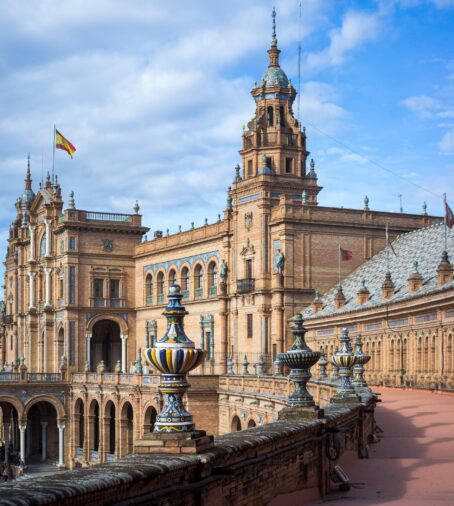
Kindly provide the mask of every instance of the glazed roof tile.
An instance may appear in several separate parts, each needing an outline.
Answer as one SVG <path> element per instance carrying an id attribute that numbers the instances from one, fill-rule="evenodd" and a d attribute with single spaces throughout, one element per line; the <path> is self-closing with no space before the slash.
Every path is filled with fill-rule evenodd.
<path id="1" fill-rule="evenodd" d="M 445 225 L 441 223 L 398 236 L 392 243 L 395 255 L 389 247 L 388 252 L 384 249 L 360 266 L 342 281 L 342 288 L 346 298 L 345 305 L 338 309 L 335 308 L 334 301 L 338 288 L 337 284 L 322 296 L 323 307 L 316 314 L 310 306 L 303 311 L 303 316 L 307 319 L 344 314 L 358 310 L 364 310 L 378 306 L 402 301 L 449 288 L 454 288 L 454 280 L 442 286 L 438 286 L 437 269 L 440 262 L 444 244 Z M 395 294 L 384 301 L 381 296 L 381 289 L 387 270 L 387 256 L 389 256 L 389 270 L 395 286 Z M 408 278 L 415 270 L 414 261 L 418 261 L 418 270 L 423 278 L 423 287 L 412 293 L 408 293 L 407 282 Z M 454 260 L 454 229 L 447 229 L 447 249 L 451 264 Z M 361 289 L 363 278 L 370 293 L 370 299 L 362 305 L 357 302 L 357 292 Z"/>

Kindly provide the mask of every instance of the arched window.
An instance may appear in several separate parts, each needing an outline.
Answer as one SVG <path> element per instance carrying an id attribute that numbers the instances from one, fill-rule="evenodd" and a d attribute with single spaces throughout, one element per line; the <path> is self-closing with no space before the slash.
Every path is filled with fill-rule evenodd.
<path id="1" fill-rule="evenodd" d="M 194 274 L 195 292 L 195 297 L 198 298 L 202 298 L 203 294 L 203 268 L 199 263 L 195 268 Z"/>
<path id="2" fill-rule="evenodd" d="M 164 303 L 164 276 L 163 272 L 159 272 L 158 276 L 157 277 L 157 290 L 158 304 Z"/>
<path id="3" fill-rule="evenodd" d="M 213 296 L 217 295 L 217 266 L 215 262 L 211 262 L 208 267 L 208 275 L 209 295 Z"/>
<path id="4" fill-rule="evenodd" d="M 45 256 L 46 250 L 46 233 L 44 233 L 41 238 L 40 245 L 40 256 L 43 257 Z"/>
<path id="5" fill-rule="evenodd" d="M 274 122 L 274 111 L 272 106 L 268 106 L 267 109 L 267 123 L 268 127 L 269 127 L 273 126 Z"/>
<path id="6" fill-rule="evenodd" d="M 188 267 L 183 267 L 183 268 L 181 272 L 181 287 L 184 298 L 189 296 L 189 289 L 190 285 L 189 278 L 189 271 Z"/>
<path id="7" fill-rule="evenodd" d="M 285 126 L 285 114 L 284 107 L 282 106 L 280 106 L 280 126 L 283 127 Z"/>
<path id="8" fill-rule="evenodd" d="M 173 269 L 171 269 L 168 275 L 168 281 L 169 287 L 175 285 L 176 283 L 176 271 Z"/>
<path id="9" fill-rule="evenodd" d="M 151 274 L 148 274 L 146 278 L 145 286 L 146 298 L 146 304 L 152 304 L 153 302 L 153 278 Z"/>

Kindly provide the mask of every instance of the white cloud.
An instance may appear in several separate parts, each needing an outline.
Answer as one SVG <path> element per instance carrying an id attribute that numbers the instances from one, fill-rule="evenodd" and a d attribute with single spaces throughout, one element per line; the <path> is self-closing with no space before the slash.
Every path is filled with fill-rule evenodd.
<path id="1" fill-rule="evenodd" d="M 438 148 L 439 148 L 441 152 L 447 154 L 454 153 L 454 128 L 453 130 L 447 131 L 440 140 L 438 144 Z"/>
<path id="2" fill-rule="evenodd" d="M 310 54 L 307 57 L 306 66 L 310 69 L 320 70 L 329 67 L 333 67 L 341 65 L 351 51 L 366 43 L 377 39 L 381 33 L 383 15 L 380 11 L 369 13 L 351 10 L 344 15 L 341 27 L 335 29 L 330 32 L 330 43 L 325 49 L 319 52 Z"/>
<path id="3" fill-rule="evenodd" d="M 423 118 L 431 118 L 435 111 L 441 108 L 443 106 L 439 100 L 429 96 L 423 95 L 418 96 L 413 96 L 403 100 L 401 103 L 410 110 Z"/>
<path id="4" fill-rule="evenodd" d="M 447 9 L 453 7 L 454 7 L 454 0 L 429 0 L 438 8 L 443 9 Z"/>

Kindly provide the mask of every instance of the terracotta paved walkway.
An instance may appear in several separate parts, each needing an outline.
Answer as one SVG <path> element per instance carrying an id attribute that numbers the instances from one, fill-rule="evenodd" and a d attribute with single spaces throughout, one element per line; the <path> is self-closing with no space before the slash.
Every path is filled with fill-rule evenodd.
<path id="1" fill-rule="evenodd" d="M 382 403 L 378 404 L 376 412 L 377 423 L 384 431 L 380 443 L 370 445 L 370 458 L 362 460 L 353 459 L 346 457 L 341 464 L 353 483 L 363 484 L 347 492 L 338 492 L 311 504 L 323 503 L 349 505 L 393 505 L 412 506 L 427 505 L 431 506 L 444 505 L 454 505 L 454 395 L 384 388 L 373 388 L 381 394 Z"/>

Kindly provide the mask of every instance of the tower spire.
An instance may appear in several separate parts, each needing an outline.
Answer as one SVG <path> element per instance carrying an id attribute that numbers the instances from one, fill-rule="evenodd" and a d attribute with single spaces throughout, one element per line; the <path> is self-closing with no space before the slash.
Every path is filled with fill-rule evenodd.
<path id="1" fill-rule="evenodd" d="M 272 29 L 271 46 L 268 51 L 269 59 L 269 67 L 279 67 L 279 55 L 280 51 L 277 47 L 276 24 L 276 11 L 273 6 L 272 17 Z"/>
<path id="2" fill-rule="evenodd" d="M 271 47 L 277 47 L 276 27 L 276 11 L 274 7 L 273 6 L 272 17 L 272 30 Z"/>
<path id="3" fill-rule="evenodd" d="M 27 167 L 25 183 L 25 190 L 31 190 L 31 186 L 32 182 L 31 178 L 30 161 L 30 153 L 28 153 L 27 160 Z"/>

